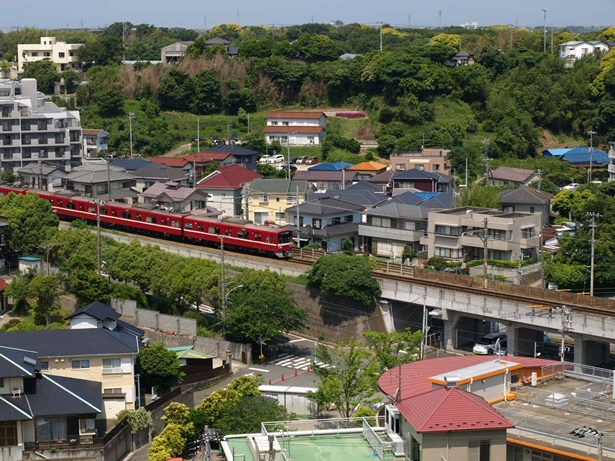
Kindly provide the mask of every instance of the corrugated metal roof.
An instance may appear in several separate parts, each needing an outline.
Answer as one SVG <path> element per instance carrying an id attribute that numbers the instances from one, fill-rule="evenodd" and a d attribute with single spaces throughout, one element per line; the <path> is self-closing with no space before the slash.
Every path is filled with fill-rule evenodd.
<path id="1" fill-rule="evenodd" d="M 246 183 L 255 179 L 263 178 L 263 175 L 260 174 L 239 165 L 233 164 L 218 169 L 199 181 L 197 187 L 208 189 L 236 189 L 240 188 Z"/>
<path id="2" fill-rule="evenodd" d="M 304 111 L 289 111 L 273 112 L 267 112 L 266 117 L 268 119 L 273 119 L 277 118 L 282 119 L 318 119 L 325 115 L 324 112 L 312 111 L 314 112 Z"/>
<path id="3" fill-rule="evenodd" d="M 324 128 L 321 126 L 282 126 L 279 125 L 275 126 L 266 126 L 263 133 L 286 133 L 286 134 L 294 132 L 301 134 L 318 134 L 324 131 Z"/>

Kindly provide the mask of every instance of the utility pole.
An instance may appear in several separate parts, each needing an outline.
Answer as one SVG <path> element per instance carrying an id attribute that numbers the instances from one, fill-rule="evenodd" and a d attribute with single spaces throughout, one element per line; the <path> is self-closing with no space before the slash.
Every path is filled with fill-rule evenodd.
<path id="1" fill-rule="evenodd" d="M 490 160 L 488 156 L 488 147 L 490 144 L 490 140 L 485 138 L 481 143 L 484 147 L 483 148 L 483 161 L 485 165 L 485 185 L 489 185 L 490 171 Z"/>
<path id="2" fill-rule="evenodd" d="M 593 154 L 593 136 L 597 134 L 595 131 L 589 131 L 587 133 L 590 137 L 590 145 L 589 152 L 590 156 L 589 160 L 588 177 L 587 181 L 590 185 L 592 178 Z"/>
<path id="3" fill-rule="evenodd" d="M 220 246 L 221 252 L 221 287 L 222 309 L 222 315 L 224 316 L 226 313 L 227 304 L 226 289 L 225 265 L 224 241 L 225 235 L 217 235 L 221 242 Z"/>
<path id="4" fill-rule="evenodd" d="M 543 52 L 546 53 L 547 32 L 547 13 L 548 9 L 546 8 L 542 9 L 544 17 L 543 36 Z"/>
<path id="5" fill-rule="evenodd" d="M 560 351 L 560 361 L 563 362 L 565 361 L 565 335 L 567 332 L 572 330 L 572 310 L 564 305 L 560 308 L 561 320 L 561 327 L 560 332 L 561 336 Z"/>
<path id="6" fill-rule="evenodd" d="M 299 197 L 299 186 L 297 186 L 296 189 L 296 201 L 297 199 L 296 208 L 296 226 L 297 242 L 297 246 L 301 251 L 300 228 L 300 218 Z"/>
<path id="7" fill-rule="evenodd" d="M 485 283 L 484 281 L 485 288 L 487 288 L 488 272 L 488 220 L 486 217 L 484 220 L 483 242 L 484 246 L 483 253 L 483 261 L 484 277 Z"/>
<path id="8" fill-rule="evenodd" d="M 379 48 L 381 53 L 383 50 L 383 43 L 382 26 L 383 25 L 382 21 L 379 21 L 379 35 L 380 46 Z"/>
<path id="9" fill-rule="evenodd" d="M 129 127 L 130 147 L 130 153 L 131 159 L 133 156 L 133 137 L 132 122 L 135 116 L 134 112 L 129 112 Z"/>
<path id="10" fill-rule="evenodd" d="M 590 265 L 590 296 L 594 297 L 594 280 L 595 258 L 595 248 L 596 244 L 595 237 L 595 219 L 601 217 L 601 215 L 597 213 L 586 213 L 592 220 L 591 229 L 591 242 Z"/>
<path id="11" fill-rule="evenodd" d="M 197 117 L 197 152 L 200 152 L 200 117 Z"/>

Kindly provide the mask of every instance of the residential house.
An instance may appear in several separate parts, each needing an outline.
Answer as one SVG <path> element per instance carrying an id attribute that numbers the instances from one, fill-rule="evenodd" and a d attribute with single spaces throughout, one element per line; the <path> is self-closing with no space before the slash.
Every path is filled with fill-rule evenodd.
<path id="1" fill-rule="evenodd" d="M 410 246 L 416 251 L 424 250 L 421 241 L 427 231 L 429 212 L 435 209 L 447 209 L 453 205 L 454 200 L 451 194 L 412 192 L 406 192 L 390 200 L 366 209 L 364 222 L 360 224 L 358 231 L 363 252 L 368 254 L 396 259 L 401 258 L 406 245 Z"/>
<path id="2" fill-rule="evenodd" d="M 220 145 L 209 148 L 203 153 L 208 155 L 217 153 L 221 155 L 224 154 L 230 154 L 230 157 L 228 161 L 220 162 L 222 167 L 232 163 L 237 164 L 255 172 L 257 168 L 257 161 L 259 155 L 257 151 L 235 144 L 227 144 L 225 145 Z"/>
<path id="3" fill-rule="evenodd" d="M 35 347 L 35 351 L 25 346 L 5 345 L 5 339 L 13 333 L 1 333 L 0 338 L 0 458 L 7 461 L 21 460 L 24 451 L 39 448 L 49 442 L 58 443 L 73 441 L 75 446 L 80 442 L 92 441 L 94 436 L 103 434 L 105 427 L 104 420 L 99 419 L 103 409 L 101 383 L 94 380 L 52 375 L 40 372 L 41 356 L 37 351 L 43 351 L 44 344 L 27 344 Z"/>
<path id="4" fill-rule="evenodd" d="M 599 41 L 570 41 L 560 44 L 560 58 L 565 59 L 566 61 L 566 67 L 572 67 L 577 60 L 583 57 L 597 52 L 604 53 L 609 52 L 609 45 Z"/>
<path id="5" fill-rule="evenodd" d="M 265 224 L 265 222 L 271 222 L 280 225 L 287 225 L 286 209 L 290 206 L 295 206 L 305 202 L 313 187 L 308 181 L 300 180 L 276 179 L 266 179 L 255 179 L 244 186 L 245 206 L 244 210 L 245 216 L 256 224 Z"/>
<path id="6" fill-rule="evenodd" d="M 127 158 L 122 158 L 111 161 L 111 165 L 124 170 L 128 173 L 133 173 L 133 172 L 149 165 L 152 163 L 148 158 L 148 160 L 138 157 L 129 157 Z"/>
<path id="7" fill-rule="evenodd" d="M 134 364 L 139 348 L 139 339 L 135 335 L 120 331 L 113 331 L 106 328 L 75 328 L 67 330 L 54 330 L 10 332 L 0 334 L 0 346 L 11 348 L 21 348 L 38 352 L 37 363 L 42 373 L 50 378 L 63 377 L 96 382 L 99 398 L 101 386 L 103 403 L 99 417 L 106 422 L 102 425 L 107 429 L 113 426 L 117 413 L 122 410 L 135 409 L 136 398 Z"/>
<path id="8" fill-rule="evenodd" d="M 209 195 L 208 204 L 220 211 L 222 217 L 230 216 L 233 217 L 242 216 L 243 187 L 247 183 L 264 177 L 260 174 L 236 164 L 232 164 L 221 168 L 211 173 L 198 181 L 197 187 L 201 190 Z"/>
<path id="9" fill-rule="evenodd" d="M 549 225 L 550 221 L 550 213 L 551 209 L 550 205 L 553 195 L 549 193 L 526 186 L 515 189 L 510 189 L 500 192 L 501 203 L 500 204 L 500 209 L 505 212 L 514 212 L 537 213 L 541 215 L 541 219 L 542 227 Z"/>
<path id="10" fill-rule="evenodd" d="M 367 180 L 370 184 L 377 185 L 381 192 L 386 192 L 391 193 L 393 187 L 388 187 L 391 185 L 391 181 L 393 176 L 396 172 L 391 169 L 389 169 L 372 177 Z"/>
<path id="11" fill-rule="evenodd" d="M 137 196 L 137 193 L 131 189 L 133 176 L 120 169 L 105 162 L 104 164 L 90 164 L 81 166 L 76 168 L 64 177 L 62 181 L 64 186 L 65 191 L 78 194 L 95 199 L 109 200 L 128 203 L 133 203 Z"/>
<path id="12" fill-rule="evenodd" d="M 20 176 L 22 185 L 52 192 L 62 188 L 62 181 L 66 176 L 67 174 L 63 168 L 51 163 L 41 161 L 28 163 L 21 168 L 16 169 L 16 173 Z"/>
<path id="13" fill-rule="evenodd" d="M 615 142 L 610 142 L 609 145 L 610 146 L 608 154 L 609 162 L 608 168 L 609 178 L 609 182 L 615 181 Z"/>
<path id="14" fill-rule="evenodd" d="M 510 167 L 506 166 L 501 166 L 489 172 L 489 182 L 491 185 L 500 186 L 508 185 L 512 184 L 529 186 L 531 184 L 540 180 L 540 173 L 534 170 Z"/>
<path id="15" fill-rule="evenodd" d="M 77 71 L 81 70 L 81 62 L 78 56 L 78 49 L 84 44 L 68 44 L 65 42 L 57 41 L 55 37 L 40 37 L 40 44 L 17 44 L 17 71 L 22 72 L 26 63 L 48 60 L 53 63 L 57 72 L 62 72 L 70 70 Z"/>
<path id="16" fill-rule="evenodd" d="M 166 166 L 179 169 L 183 171 L 185 175 L 192 178 L 197 170 L 197 165 L 193 162 L 187 158 L 183 157 L 169 157 L 157 156 L 148 158 L 149 161 L 157 163 L 166 165 Z"/>
<path id="17" fill-rule="evenodd" d="M 473 55 L 469 54 L 466 50 L 462 50 L 454 56 L 451 61 L 452 61 L 452 66 L 471 65 L 475 63 L 475 59 Z"/>
<path id="18" fill-rule="evenodd" d="M 500 211 L 486 208 L 461 207 L 445 210 L 433 211 L 429 212 L 427 233 L 421 237 L 420 242 L 427 249 L 427 257 L 440 256 L 453 261 L 465 262 L 484 258 L 485 247 L 487 251 L 487 259 L 495 259 L 507 261 L 515 261 L 521 258 L 536 260 L 540 249 L 541 214 Z"/>
<path id="19" fill-rule="evenodd" d="M 392 175 L 389 187 L 393 197 L 409 190 L 427 192 L 448 192 L 452 190 L 452 178 L 442 174 L 433 173 L 418 169 L 396 172 Z"/>
<path id="20" fill-rule="evenodd" d="M 108 330 L 126 333 L 135 336 L 141 343 L 144 338 L 144 330 L 122 320 L 121 315 L 115 309 L 108 305 L 97 301 L 77 309 L 70 315 L 66 318 L 70 321 L 70 329 L 104 328 Z"/>
<path id="21" fill-rule="evenodd" d="M 299 240 L 301 247 L 310 244 L 319 244 L 325 250 L 329 252 L 338 252 L 342 250 L 344 241 L 348 238 L 352 240 L 354 248 L 358 248 L 358 226 L 361 221 L 363 206 L 357 205 L 331 197 L 323 197 L 314 199 L 295 206 L 288 207 L 286 211 L 288 218 L 287 222 L 295 228 L 295 241 Z"/>
<path id="22" fill-rule="evenodd" d="M 203 214 L 210 216 L 215 216 L 220 215 L 218 211 L 207 206 L 208 194 L 201 189 L 188 187 L 172 182 L 163 183 L 158 181 L 139 195 L 139 201 L 143 206 L 180 213 Z"/>
<path id="23" fill-rule="evenodd" d="M 577 147 L 567 151 L 559 157 L 561 160 L 569 162 L 574 167 L 587 169 L 592 168 L 607 168 L 610 162 L 609 155 L 605 152 L 599 149 L 587 147 Z"/>
<path id="24" fill-rule="evenodd" d="M 161 62 L 164 64 L 168 64 L 175 63 L 179 61 L 184 57 L 189 46 L 195 42 L 191 41 L 179 41 L 161 48 Z"/>
<path id="25" fill-rule="evenodd" d="M 83 137 L 83 149 L 84 157 L 89 158 L 101 156 L 106 156 L 108 149 L 108 137 L 109 133 L 101 129 L 82 129 Z"/>
<path id="26" fill-rule="evenodd" d="M 205 41 L 206 46 L 210 47 L 217 46 L 222 46 L 226 52 L 228 57 L 234 57 L 239 55 L 239 51 L 238 47 L 229 46 L 231 42 L 223 38 L 219 37 L 213 37 Z"/>
<path id="27" fill-rule="evenodd" d="M 388 196 L 383 191 L 380 185 L 365 181 L 362 181 L 349 185 L 344 189 L 330 190 L 310 193 L 309 200 L 320 197 L 333 197 L 343 201 L 359 205 L 366 207 L 370 207 L 382 202 L 388 200 Z"/>
<path id="28" fill-rule="evenodd" d="M 356 180 L 358 172 L 342 170 L 337 171 L 329 170 L 313 170 L 309 169 L 295 172 L 293 178 L 296 180 L 304 180 L 310 182 L 314 187 L 316 191 L 322 191 L 343 189 L 357 181 Z"/>
<path id="29" fill-rule="evenodd" d="M 451 160 L 449 155 L 450 150 L 434 148 L 424 148 L 419 152 L 406 152 L 390 155 L 390 161 L 391 169 L 397 172 L 405 171 L 415 169 L 430 172 L 449 175 L 451 174 Z"/>
<path id="30" fill-rule="evenodd" d="M 147 162 L 147 164 L 136 170 L 129 172 L 133 177 L 132 188 L 139 192 L 143 192 L 157 183 L 170 183 L 177 184 L 181 186 L 189 186 L 189 178 L 182 169 L 170 167 L 164 164 L 153 162 Z"/>
<path id="31" fill-rule="evenodd" d="M 61 108 L 46 99 L 42 94 L 37 92 L 37 83 L 35 79 L 24 79 L 20 81 L 0 80 L 0 154 L 2 171 L 12 173 L 25 163 L 41 159 L 66 169 L 81 165 L 83 154 L 82 131 L 79 112 Z"/>
<path id="32" fill-rule="evenodd" d="M 326 122 L 326 117 L 324 112 L 292 111 L 284 112 L 269 112 L 266 116 L 266 125 L 264 131 L 267 144 L 277 141 L 283 146 L 298 145 L 306 146 L 322 144 L 324 138 Z"/>
<path id="33" fill-rule="evenodd" d="M 345 169 L 349 172 L 356 172 L 357 174 L 356 180 L 360 181 L 369 179 L 381 173 L 382 173 L 388 169 L 388 165 L 382 163 L 372 161 L 362 162 Z"/>

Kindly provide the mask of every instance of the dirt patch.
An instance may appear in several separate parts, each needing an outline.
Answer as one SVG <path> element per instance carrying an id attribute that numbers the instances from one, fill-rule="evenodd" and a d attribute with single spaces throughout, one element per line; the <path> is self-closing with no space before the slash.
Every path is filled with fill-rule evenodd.
<path id="1" fill-rule="evenodd" d="M 369 127 L 365 126 L 362 126 L 357 132 L 356 139 L 360 141 L 358 142 L 365 141 L 373 141 L 376 139 L 375 136 Z"/>
<path id="2" fill-rule="evenodd" d="M 570 141 L 566 142 L 561 142 L 557 141 L 551 132 L 547 130 L 543 130 L 541 134 L 541 141 L 543 149 L 547 150 L 548 149 L 561 148 L 574 147 Z"/>
<path id="3" fill-rule="evenodd" d="M 175 149 L 172 150 L 162 155 L 164 157 L 175 157 L 190 149 L 193 146 L 190 144 L 184 144 Z"/>

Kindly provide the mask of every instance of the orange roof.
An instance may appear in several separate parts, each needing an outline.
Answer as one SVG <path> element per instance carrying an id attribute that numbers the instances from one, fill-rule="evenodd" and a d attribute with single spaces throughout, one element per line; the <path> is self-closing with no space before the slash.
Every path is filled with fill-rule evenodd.
<path id="1" fill-rule="evenodd" d="M 186 165 L 192 162 L 184 158 L 180 157 L 151 157 L 147 160 L 157 163 L 166 165 L 170 167 L 177 167 L 182 168 Z"/>
<path id="2" fill-rule="evenodd" d="M 302 134 L 318 134 L 324 131 L 324 128 L 321 126 L 281 126 L 266 126 L 264 130 L 265 133 L 293 133 L 291 132 Z"/>
<path id="3" fill-rule="evenodd" d="M 229 152 L 199 152 L 195 154 L 188 154 L 181 157 L 190 161 L 191 162 L 202 162 L 223 161 L 231 155 Z"/>
<path id="4" fill-rule="evenodd" d="M 97 135 L 104 131 L 105 130 L 99 129 L 83 129 L 82 132 L 83 135 L 92 136 Z"/>
<path id="5" fill-rule="evenodd" d="M 0 279 L 0 292 L 5 290 L 7 288 L 9 284 L 5 279 L 1 278 Z"/>
<path id="6" fill-rule="evenodd" d="M 371 161 L 362 162 L 351 167 L 346 170 L 354 171 L 379 171 L 387 168 L 388 165 L 382 163 Z"/>
<path id="7" fill-rule="evenodd" d="M 324 112 L 313 112 L 293 111 L 277 112 L 273 111 L 266 114 L 267 119 L 273 118 L 294 119 L 318 119 L 325 115 Z"/>

